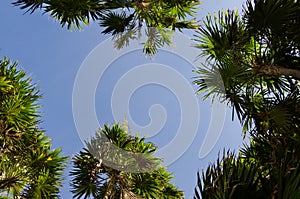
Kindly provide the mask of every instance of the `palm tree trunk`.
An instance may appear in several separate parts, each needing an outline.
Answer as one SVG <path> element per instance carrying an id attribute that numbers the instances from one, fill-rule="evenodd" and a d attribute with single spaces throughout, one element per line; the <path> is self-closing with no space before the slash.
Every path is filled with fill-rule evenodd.
<path id="1" fill-rule="evenodd" d="M 105 193 L 104 199 L 110 199 L 114 198 L 113 196 L 114 194 L 115 184 L 117 180 L 117 174 L 114 172 L 113 172 L 110 178 L 110 181 L 109 181 L 107 189 Z"/>
<path id="2" fill-rule="evenodd" d="M 269 76 L 280 76 L 282 75 L 291 76 L 295 78 L 300 80 L 300 70 L 296 69 L 292 69 L 279 66 L 270 65 L 266 65 L 264 66 L 259 66 L 256 71 L 261 74 Z"/>

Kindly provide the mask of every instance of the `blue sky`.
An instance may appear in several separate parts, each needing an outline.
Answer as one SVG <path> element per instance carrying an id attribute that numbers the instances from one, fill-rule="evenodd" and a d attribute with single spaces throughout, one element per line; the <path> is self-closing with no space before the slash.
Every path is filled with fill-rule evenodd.
<path id="1" fill-rule="evenodd" d="M 83 31 L 75 31 L 71 32 L 60 26 L 58 22 L 46 15 L 37 12 L 30 15 L 25 13 L 18 8 L 12 6 L 10 1 L 0 1 L 0 20 L 1 28 L 0 57 L 7 56 L 13 61 L 18 61 L 21 68 L 28 72 L 40 89 L 43 98 L 40 102 L 43 122 L 41 126 L 53 141 L 53 147 L 61 147 L 64 155 L 72 156 L 81 150 L 83 145 L 74 122 L 72 106 L 72 97 L 76 76 L 82 64 L 92 50 L 105 41 L 110 36 L 100 34 L 101 29 L 95 22 L 85 27 Z M 181 157 L 168 166 L 168 170 L 172 172 L 175 176 L 174 182 L 184 191 L 187 198 L 192 198 L 194 188 L 196 184 L 196 172 L 206 167 L 209 162 L 215 160 L 219 151 L 225 147 L 236 149 L 242 145 L 242 135 L 239 124 L 231 121 L 231 112 L 227 111 L 225 122 L 219 139 L 211 151 L 204 158 L 199 158 L 199 151 L 208 130 L 211 113 L 210 101 L 203 101 L 199 99 L 200 118 L 197 133 L 191 144 Z M 192 73 L 193 66 L 181 56 L 175 55 L 167 51 L 162 51 L 150 59 L 144 56 L 140 50 L 136 50 L 118 57 L 110 65 L 98 83 L 95 96 L 95 110 L 100 125 L 107 123 L 113 123 L 115 119 L 112 114 L 111 105 L 112 90 L 120 78 L 130 70 L 137 66 L 163 64 L 175 69 L 190 82 L 195 74 Z M 155 104 L 159 104 L 164 108 L 166 115 L 166 121 L 162 129 L 149 139 L 161 148 L 167 145 L 170 140 L 175 136 L 181 120 L 194 120 L 189 117 L 181 118 L 180 99 L 169 88 L 156 84 L 150 84 L 138 88 L 132 95 L 129 101 L 129 107 L 131 118 L 137 125 L 144 126 L 150 123 L 149 108 Z M 205 0 L 202 5 L 198 15 L 199 19 L 203 18 L 207 13 L 229 8 L 240 8 L 244 1 L 238 0 L 230 0 L 226 1 L 216 0 Z M 68 176 L 62 190 L 62 199 L 71 198 L 68 183 Z M 107 51 L 108 54 L 99 54 L 99 61 L 110 53 L 118 53 L 115 51 Z M 86 96 L 78 96 L 84 100 Z M 134 131 L 135 127 L 128 126 Z M 85 118 L 88 123 L 89 118 Z"/>

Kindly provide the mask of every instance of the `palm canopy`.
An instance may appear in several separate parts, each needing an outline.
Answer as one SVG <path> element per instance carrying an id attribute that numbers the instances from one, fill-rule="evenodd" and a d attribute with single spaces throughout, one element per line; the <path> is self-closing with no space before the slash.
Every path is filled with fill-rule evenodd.
<path id="1" fill-rule="evenodd" d="M 62 179 L 62 170 L 64 169 L 66 157 L 61 156 L 60 149 L 51 150 L 51 144 L 50 139 L 45 136 L 43 131 L 39 130 L 38 125 L 40 122 L 40 118 L 38 110 L 39 106 L 37 102 L 40 96 L 35 86 L 31 84 L 31 80 L 27 77 L 25 72 L 17 69 L 17 63 L 11 63 L 9 59 L 3 58 L 0 62 L 0 154 L 0 195 L 7 195 L 16 198 L 57 198 L 59 194 L 59 189 Z"/>
<path id="2" fill-rule="evenodd" d="M 160 165 L 161 160 L 155 157 L 153 153 L 158 148 L 151 143 L 147 143 L 144 138 L 135 137 L 130 135 L 125 125 L 114 124 L 111 126 L 105 125 L 103 129 L 99 129 L 91 140 L 86 143 L 87 147 L 78 153 L 73 159 L 73 169 L 70 174 L 72 177 L 71 185 L 74 198 L 88 198 L 88 197 L 109 199 L 107 198 L 118 198 L 122 199 L 131 198 L 171 198 L 183 198 L 183 192 L 177 189 L 170 181 L 173 177 L 164 167 Z M 128 152 L 135 152 L 127 154 L 124 160 L 123 155 L 115 151 L 110 144 L 112 144 L 119 148 Z M 148 169 L 143 171 L 139 170 L 133 171 L 141 166 Z M 144 153 L 144 156 L 135 154 Z M 128 170 L 129 165 L 132 169 Z"/>
<path id="3" fill-rule="evenodd" d="M 299 35 L 297 31 L 300 22 L 299 17 L 300 6 L 299 1 L 289 0 L 248 0 L 240 17 L 236 11 L 221 11 L 213 16 L 207 16 L 204 23 L 197 32 L 196 39 L 199 43 L 197 47 L 202 50 L 200 56 L 205 56 L 207 59 L 205 63 L 195 71 L 198 75 L 194 83 L 199 86 L 199 92 L 205 92 L 204 97 L 218 97 L 229 104 L 243 126 L 244 133 L 250 133 L 250 143 L 244 146 L 237 157 L 228 154 L 211 166 L 207 170 L 198 180 L 198 184 L 195 194 L 195 198 L 215 198 L 226 197 L 233 198 L 239 188 L 245 189 L 239 193 L 253 197 L 250 194 L 259 193 L 255 198 L 300 198 L 300 172 L 299 168 L 300 154 L 299 148 L 300 140 L 299 130 L 300 122 L 299 109 L 300 105 L 299 84 L 300 74 Z M 251 167 L 251 172 L 246 175 L 251 177 L 245 180 L 244 175 Z M 226 191 L 218 192 L 220 187 Z M 264 193 L 262 197 L 260 193 Z"/>
<path id="4" fill-rule="evenodd" d="M 220 61 L 225 58 L 232 58 L 234 62 L 248 66 L 254 72 L 264 76 L 290 76 L 295 79 L 300 79 L 299 71 L 300 69 L 300 58 L 299 54 L 300 42 L 298 31 L 300 24 L 300 5 L 299 1 L 291 0 L 270 0 L 272 1 L 260 0 L 252 1 L 248 0 L 245 6 L 241 17 L 235 11 L 220 11 L 218 16 L 207 16 L 203 24 L 196 33 L 196 40 L 201 43 L 196 46 L 202 50 L 202 55 L 206 55 L 209 59 L 213 59 Z"/>
<path id="5" fill-rule="evenodd" d="M 223 154 L 222 159 L 218 158 L 216 162 L 208 166 L 207 170 L 203 171 L 201 176 L 198 172 L 198 182 L 195 191 L 195 199 L 230 198 L 261 198 L 296 199 L 300 197 L 300 169 L 299 165 L 300 157 L 299 143 L 300 145 L 299 125 L 299 101 L 290 101 L 290 104 L 285 104 L 286 108 L 295 109 L 295 115 L 292 117 L 298 121 L 293 120 L 288 124 L 282 124 L 278 127 L 278 122 L 274 122 L 268 118 L 261 118 L 261 122 L 255 124 L 255 128 L 252 129 L 252 136 L 249 144 L 245 144 L 241 149 L 238 155 L 228 152 Z"/>
<path id="6" fill-rule="evenodd" d="M 218 96 L 231 104 L 239 119 L 243 123 L 246 131 L 255 113 L 254 111 L 265 114 L 282 110 L 283 99 L 288 99 L 290 95 L 297 95 L 298 91 L 298 84 L 300 77 L 300 58 L 299 51 L 300 46 L 298 34 L 295 30 L 299 25 L 299 16 L 300 6 L 298 1 L 280 1 L 276 0 L 270 1 L 259 1 L 248 1 L 244 7 L 244 11 L 241 17 L 234 11 L 220 11 L 217 15 L 211 16 L 207 16 L 203 24 L 197 32 L 195 40 L 199 42 L 196 47 L 202 50 L 200 56 L 208 57 L 204 67 L 200 67 L 195 71 L 198 75 L 194 83 L 199 86 L 199 92 L 206 92 L 205 97 L 214 96 Z M 269 107 L 260 107 L 269 103 Z M 287 117 L 282 122 L 288 122 Z M 263 109 L 273 109 L 268 111 Z M 274 110 L 276 104 L 277 109 Z"/>
<path id="7" fill-rule="evenodd" d="M 16 0 L 13 4 L 32 13 L 37 9 L 41 9 L 60 22 L 62 26 L 66 25 L 69 29 L 76 28 L 81 28 L 82 24 L 87 24 L 91 21 L 98 21 L 100 25 L 105 28 L 102 32 L 106 34 L 110 33 L 116 37 L 116 47 L 122 47 L 127 44 L 130 39 L 136 39 L 136 35 L 141 35 L 141 26 L 152 27 L 152 33 L 148 28 L 146 31 L 147 40 L 144 47 L 144 52 L 151 55 L 155 53 L 160 46 L 166 44 L 170 44 L 170 36 L 165 38 L 169 29 L 173 30 L 187 28 L 196 28 L 197 26 L 196 21 L 188 19 L 195 16 L 197 7 L 201 2 L 197 0 L 173 0 L 169 1 L 157 0 L 147 0 L 143 1 L 137 0 L 128 0 L 124 1 L 116 0 L 111 1 L 95 0 Z"/>

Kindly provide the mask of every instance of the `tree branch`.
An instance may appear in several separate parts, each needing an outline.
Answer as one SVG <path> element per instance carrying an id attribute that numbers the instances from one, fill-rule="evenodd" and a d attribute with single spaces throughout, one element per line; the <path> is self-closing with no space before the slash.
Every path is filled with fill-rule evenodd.
<path id="1" fill-rule="evenodd" d="M 18 177 L 14 176 L 10 177 L 2 178 L 1 176 L 0 183 L 0 189 L 7 189 L 17 182 L 19 179 Z"/>
<path id="2" fill-rule="evenodd" d="M 296 69 L 292 69 L 279 66 L 269 65 L 263 65 L 265 66 L 260 66 L 256 68 L 255 67 L 256 71 L 257 72 L 263 75 L 272 76 L 279 76 L 283 75 L 295 77 L 293 78 L 298 79 L 300 80 L 300 70 Z"/>

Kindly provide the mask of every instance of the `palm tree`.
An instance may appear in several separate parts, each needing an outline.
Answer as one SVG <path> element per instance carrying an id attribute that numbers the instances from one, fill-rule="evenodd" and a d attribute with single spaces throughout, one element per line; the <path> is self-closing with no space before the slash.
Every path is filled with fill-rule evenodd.
<path id="1" fill-rule="evenodd" d="M 300 10 L 300 5 L 298 1 L 280 0 L 265 1 L 260 0 L 256 1 L 247 1 L 242 18 L 235 11 L 219 12 L 218 16 L 207 16 L 203 26 L 197 32 L 196 39 L 199 43 L 196 47 L 202 50 L 200 56 L 206 56 L 207 60 L 204 66 L 195 71 L 198 75 L 194 83 L 199 86 L 199 93 L 206 92 L 205 98 L 212 96 L 218 97 L 230 104 L 236 113 L 239 120 L 244 126 L 244 131 L 251 131 L 251 124 L 255 124 L 261 133 L 269 130 L 271 119 L 278 128 L 288 127 L 293 120 L 297 125 L 299 121 L 294 119 L 294 113 L 291 107 L 284 107 L 292 101 L 298 103 L 297 99 L 299 94 L 299 80 L 298 73 L 300 70 L 300 44 L 298 34 L 295 29 L 299 24 L 300 19 L 298 14 Z M 268 123 L 264 121 L 268 118 Z"/>
<path id="2" fill-rule="evenodd" d="M 196 9 L 200 2 L 199 0 L 177 0 L 173 1 L 153 0 L 132 0 L 120 1 L 116 0 L 112 1 L 88 0 L 16 0 L 13 4 L 31 13 L 38 9 L 42 9 L 46 13 L 50 13 L 50 16 L 60 21 L 62 26 L 66 25 L 69 29 L 76 28 L 82 28 L 82 24 L 86 25 L 91 21 L 98 21 L 99 23 L 104 29 L 102 33 L 106 34 L 110 33 L 115 36 L 116 43 L 116 47 L 123 47 L 124 45 L 128 45 L 129 40 L 134 39 L 139 39 L 142 27 L 146 26 L 146 32 L 147 40 L 144 46 L 144 52 L 150 55 L 154 54 L 160 46 L 171 43 L 169 33 L 173 32 L 166 29 L 174 30 L 176 29 L 180 30 L 184 28 L 197 28 L 196 20 L 188 20 L 189 15 L 193 17 L 196 13 Z M 152 26 L 152 30 L 148 29 Z"/>
<path id="3" fill-rule="evenodd" d="M 15 198 L 57 198 L 59 193 L 59 187 L 61 186 L 62 174 L 66 158 L 60 155 L 60 149 L 52 150 L 50 139 L 45 136 L 43 131 L 39 130 L 38 127 L 40 120 L 37 101 L 40 97 L 36 89 L 24 72 L 17 69 L 17 63 L 11 63 L 9 59 L 3 58 L 0 62 L 0 128 L 0 191 L 1 195 L 6 195 Z"/>
<path id="4" fill-rule="evenodd" d="M 221 11 L 213 17 L 208 15 L 203 25 L 197 32 L 196 39 L 199 43 L 198 48 L 202 50 L 201 56 L 206 56 L 207 60 L 204 66 L 195 71 L 198 75 L 194 83 L 199 86 L 199 92 L 205 92 L 204 97 L 217 97 L 226 102 L 232 107 L 233 115 L 236 114 L 243 127 L 244 135 L 250 135 L 250 144 L 243 147 L 240 156 L 247 162 L 257 165 L 257 172 L 259 189 L 267 193 L 266 198 L 300 198 L 300 178 L 299 164 L 300 153 L 299 149 L 300 139 L 299 130 L 300 122 L 299 107 L 300 103 L 299 98 L 300 60 L 299 53 L 300 47 L 299 36 L 296 30 L 300 22 L 299 14 L 300 8 L 299 1 L 283 0 L 255 0 L 257 1 L 247 1 L 241 18 L 236 11 Z M 207 183 L 206 186 L 218 187 L 219 186 L 210 182 L 203 176 L 202 183 Z M 214 166 L 213 172 L 219 171 Z M 203 193 L 202 198 L 209 198 Z M 236 167 L 234 162 L 231 167 Z M 235 175 L 240 174 L 235 170 Z M 246 189 L 244 193 L 250 193 Z M 223 176 L 218 174 L 219 178 Z"/>
<path id="5" fill-rule="evenodd" d="M 86 143 L 87 147 L 78 153 L 73 159 L 73 169 L 70 174 L 72 177 L 71 187 L 75 198 L 86 198 L 90 197 L 107 199 L 146 198 L 183 198 L 183 192 L 177 189 L 176 186 L 169 182 L 173 177 L 164 167 L 160 165 L 160 159 L 156 158 L 153 153 L 158 148 L 151 143 L 146 143 L 144 138 L 134 137 L 129 134 L 126 125 L 113 124 L 112 126 L 105 125 L 103 129 L 99 129 L 91 140 Z"/>
<path id="6" fill-rule="evenodd" d="M 239 17 L 238 13 L 233 11 L 219 12 L 219 15 L 214 17 L 208 16 L 202 27 L 201 26 L 196 35 L 196 40 L 200 43 L 196 46 L 202 50 L 201 56 L 207 56 L 207 61 L 204 68 L 202 67 L 194 71 L 200 76 L 193 82 L 199 86 L 199 92 L 208 91 L 206 97 L 217 94 L 230 103 L 236 111 L 239 119 L 242 119 L 244 110 L 242 103 L 250 103 L 256 99 L 277 93 L 281 94 L 294 92 L 298 81 L 297 72 L 300 65 L 299 54 L 295 53 L 299 51 L 300 44 L 285 32 L 280 30 L 281 38 L 274 38 L 277 33 L 270 33 L 263 37 L 261 32 L 269 26 L 263 27 L 255 32 L 249 21 L 252 16 L 250 10 L 253 4 L 249 1 L 243 17 Z M 277 2 L 267 1 L 266 7 Z M 224 88 L 220 88 L 218 79 L 224 84 Z M 278 9 L 286 9 L 282 6 L 278 6 Z M 300 5 L 294 4 L 298 9 L 300 9 Z M 277 55 L 280 51 L 284 56 Z M 276 16 L 276 20 L 282 16 Z M 292 75 L 288 73 L 294 71 Z M 263 19 L 258 20 L 263 22 Z M 294 8 L 289 12 L 292 12 Z"/>

